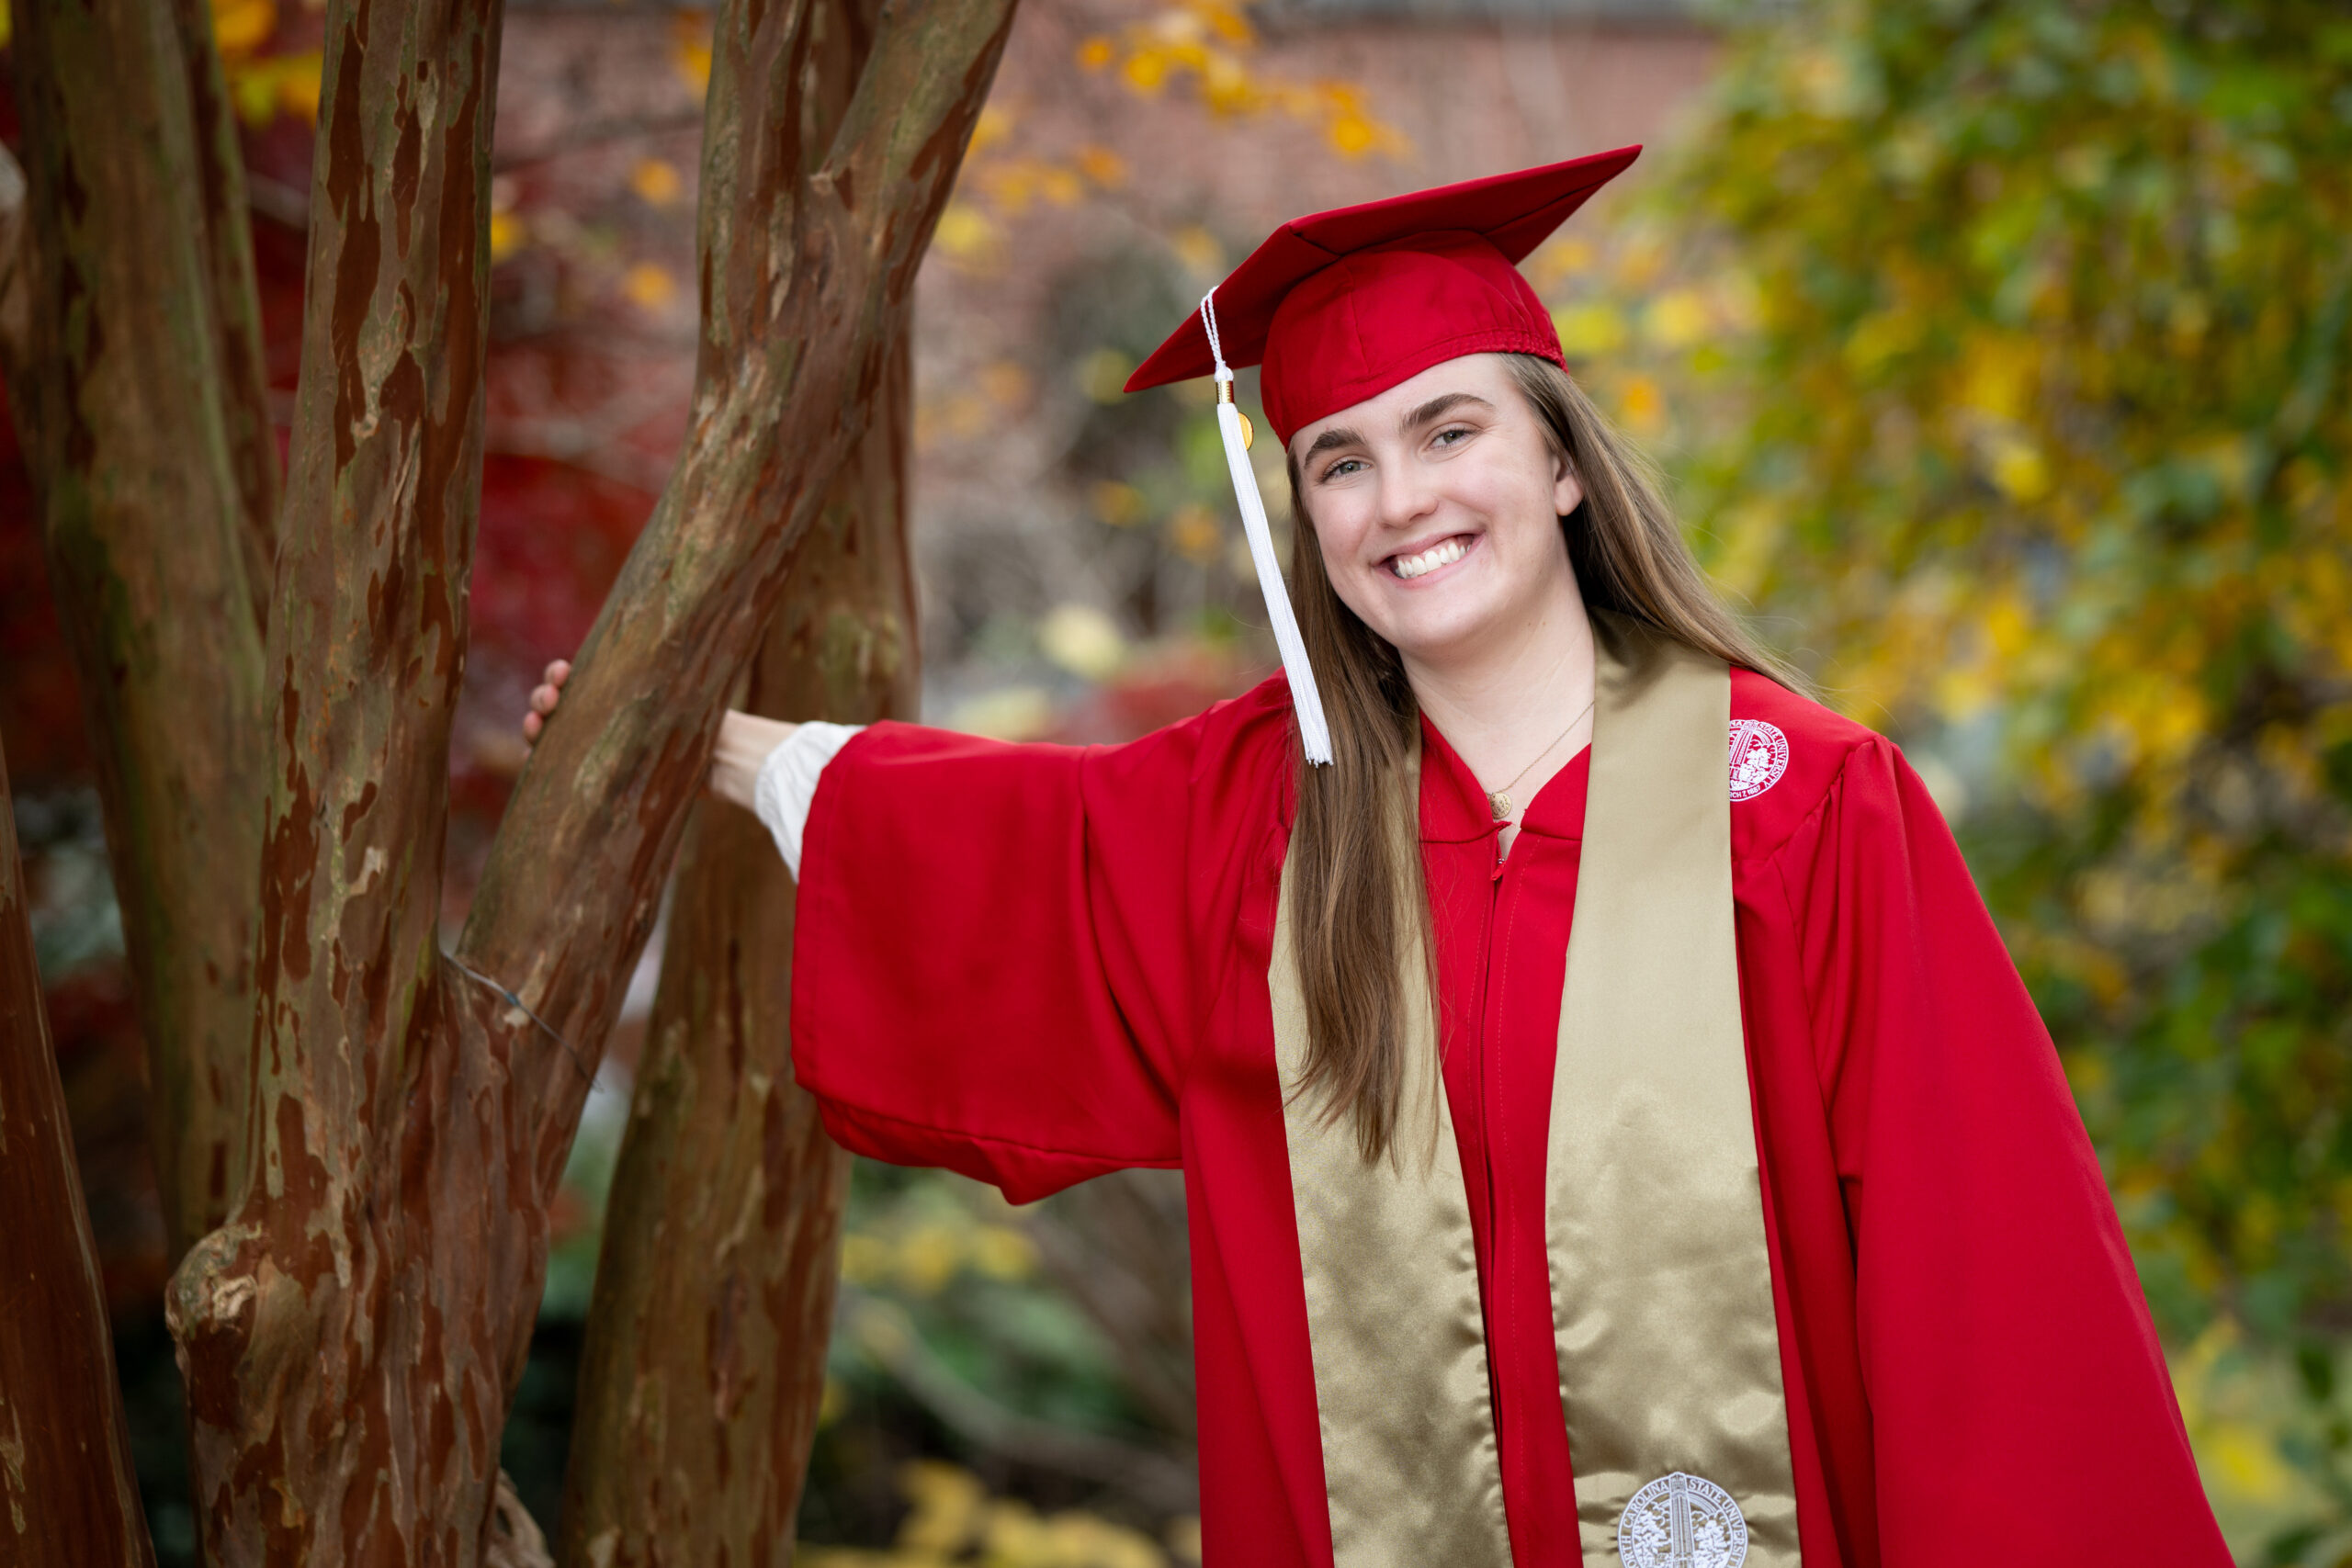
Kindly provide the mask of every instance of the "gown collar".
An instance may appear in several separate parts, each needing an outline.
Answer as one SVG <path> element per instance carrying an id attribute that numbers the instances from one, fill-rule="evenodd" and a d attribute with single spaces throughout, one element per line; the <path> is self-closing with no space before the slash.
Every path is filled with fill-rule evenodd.
<path id="1" fill-rule="evenodd" d="M 1468 842 L 1495 837 L 1501 825 L 1492 820 L 1483 786 L 1425 713 L 1421 717 L 1423 752 L 1420 783 L 1420 836 L 1424 842 Z M 1590 748 L 1583 747 L 1519 812 L 1521 832 L 1567 840 L 1580 840 L 1589 776 Z"/>

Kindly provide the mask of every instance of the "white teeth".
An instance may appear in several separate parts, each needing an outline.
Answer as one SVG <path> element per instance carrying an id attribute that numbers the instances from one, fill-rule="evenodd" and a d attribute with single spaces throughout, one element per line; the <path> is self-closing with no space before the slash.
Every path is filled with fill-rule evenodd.
<path id="1" fill-rule="evenodd" d="M 1389 563 L 1394 573 L 1401 579 L 1410 580 L 1438 569 L 1460 558 L 1466 553 L 1467 545 L 1462 537 L 1457 536 L 1447 539 L 1415 556 L 1396 558 Z"/>

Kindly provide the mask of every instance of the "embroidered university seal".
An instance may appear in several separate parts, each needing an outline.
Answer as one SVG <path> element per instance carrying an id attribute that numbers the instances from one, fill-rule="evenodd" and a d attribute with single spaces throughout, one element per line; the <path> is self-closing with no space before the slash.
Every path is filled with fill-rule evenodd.
<path id="1" fill-rule="evenodd" d="M 1753 798 L 1768 791 L 1784 774 L 1790 756 L 1790 745 L 1783 732 L 1768 721 L 1758 719 L 1734 719 L 1728 728 L 1729 798 L 1735 803 Z"/>
<path id="2" fill-rule="evenodd" d="M 1747 1531 L 1743 1514 L 1728 1493 L 1704 1479 L 1677 1472 L 1653 1481 L 1636 1492 L 1622 1514 L 1618 1530 L 1619 1550 L 1624 1568 L 1740 1568 L 1747 1554 Z"/>

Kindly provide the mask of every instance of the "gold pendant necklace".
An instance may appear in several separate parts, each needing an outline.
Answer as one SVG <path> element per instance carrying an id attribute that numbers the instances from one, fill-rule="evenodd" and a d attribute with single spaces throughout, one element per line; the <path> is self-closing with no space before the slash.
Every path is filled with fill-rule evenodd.
<path id="1" fill-rule="evenodd" d="M 1513 801 L 1509 792 L 1514 787 L 1565 739 L 1593 708 L 1594 703 L 1589 701 L 1565 728 L 1524 767 L 1500 789 L 1485 791 L 1493 820 L 1499 822 L 1508 820 L 1513 809 Z"/>

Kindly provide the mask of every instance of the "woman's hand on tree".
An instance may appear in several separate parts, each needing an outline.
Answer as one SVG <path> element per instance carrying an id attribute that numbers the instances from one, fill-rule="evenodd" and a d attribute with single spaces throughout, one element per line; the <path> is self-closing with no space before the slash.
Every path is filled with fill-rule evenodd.
<path id="1" fill-rule="evenodd" d="M 760 767 L 773 750 L 790 737 L 798 727 L 729 709 L 723 716 L 706 786 L 714 795 L 749 809 L 752 804 L 752 787 Z M 572 671 L 569 661 L 557 659 L 545 668 L 543 682 L 533 691 L 521 727 L 527 745 L 535 746 L 560 703 L 561 689 Z"/>
<path id="2" fill-rule="evenodd" d="M 561 687 L 570 676 L 572 668 L 568 661 L 559 659 L 548 663 L 543 673 L 543 682 L 532 692 L 527 711 L 520 723 L 526 745 L 535 746 L 544 728 L 546 720 L 554 714 L 560 699 Z"/>

